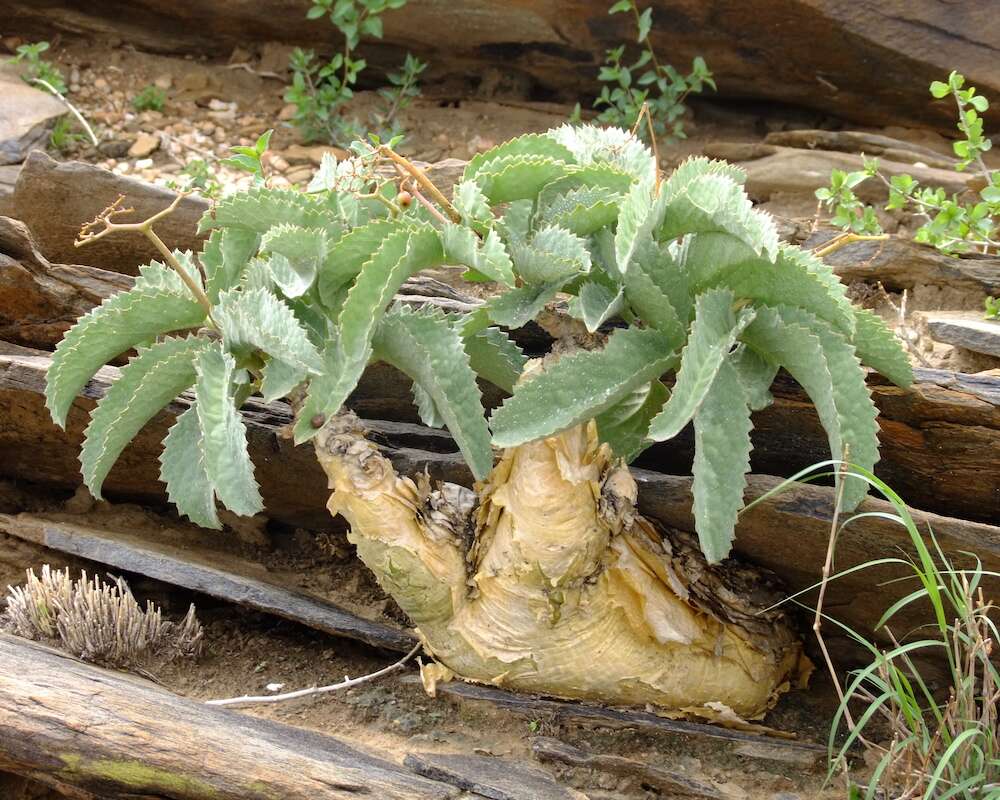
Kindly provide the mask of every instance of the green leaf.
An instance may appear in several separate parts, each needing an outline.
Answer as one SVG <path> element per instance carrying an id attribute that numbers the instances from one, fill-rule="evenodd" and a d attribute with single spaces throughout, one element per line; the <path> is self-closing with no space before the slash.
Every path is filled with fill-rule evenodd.
<path id="1" fill-rule="evenodd" d="M 728 357 L 728 361 L 735 368 L 741 383 L 747 395 L 747 401 L 751 410 L 756 411 L 764 409 L 774 403 L 770 388 L 780 368 L 778 365 L 769 361 L 746 345 L 742 345 Z"/>
<path id="2" fill-rule="evenodd" d="M 287 363 L 279 358 L 269 358 L 262 371 L 261 393 L 265 402 L 271 402 L 286 396 L 297 386 L 306 380 L 309 372 L 301 368 Z"/>
<path id="3" fill-rule="evenodd" d="M 676 289 L 686 294 L 686 287 L 677 284 L 684 277 L 680 267 L 649 238 L 637 255 L 625 278 L 625 295 L 631 308 L 647 323 L 667 334 L 679 347 L 686 337 L 688 324 L 686 317 L 682 318 L 667 293 Z M 691 301 L 685 297 L 688 305 Z"/>
<path id="4" fill-rule="evenodd" d="M 412 378 L 432 400 L 434 406 L 458 445 L 477 480 L 483 480 L 492 468 L 493 459 L 489 430 L 485 420 L 480 393 L 461 336 L 442 314 L 410 310 L 405 306 L 398 306 L 383 317 L 373 343 L 376 357 L 391 364 Z"/>
<path id="5" fill-rule="evenodd" d="M 684 193 L 691 183 L 698 178 L 707 175 L 721 175 L 738 184 L 744 184 L 746 180 L 746 173 L 742 168 L 724 161 L 710 159 L 704 156 L 692 156 L 683 161 L 663 184 L 662 191 L 669 199 Z"/>
<path id="6" fill-rule="evenodd" d="M 471 180 L 463 180 L 455 185 L 453 192 L 453 204 L 462 217 L 462 221 L 467 225 L 477 222 L 491 222 L 494 218 L 493 212 L 486 198 L 483 194 L 478 184 Z"/>
<path id="7" fill-rule="evenodd" d="M 435 428 L 445 428 L 446 422 L 435 404 L 432 396 L 417 383 L 413 382 L 411 387 L 413 396 L 414 403 L 418 410 L 418 414 L 423 424 L 428 427 Z"/>
<path id="8" fill-rule="evenodd" d="M 656 442 L 673 438 L 690 422 L 706 399 L 723 362 L 741 333 L 754 318 L 754 309 L 743 309 L 737 314 L 733 312 L 734 295 L 726 289 L 716 289 L 697 297 L 695 316 L 687 342 L 681 354 L 681 361 L 673 393 L 663 410 L 651 423 L 648 436 Z"/>
<path id="9" fill-rule="evenodd" d="M 597 351 L 584 351 L 566 355 L 530 380 L 518 384 L 512 397 L 493 413 L 491 420 L 495 446 L 510 447 L 557 433 L 594 417 L 622 400 L 638 387 L 657 378 L 675 363 L 676 354 L 670 351 L 670 338 L 652 329 L 629 328 L 616 331 L 609 339 L 604 349 Z"/>
<path id="10" fill-rule="evenodd" d="M 584 188 L 604 190 L 606 195 L 623 195 L 627 193 L 635 180 L 633 176 L 612 164 L 606 163 L 598 163 L 587 166 L 569 168 L 564 176 L 553 181 L 546 185 L 539 194 L 538 203 L 540 207 L 547 207 L 559 197 L 571 191 Z"/>
<path id="11" fill-rule="evenodd" d="M 238 352 L 259 350 L 300 370 L 320 372 L 324 367 L 316 349 L 290 308 L 272 293 L 263 288 L 243 291 L 230 291 L 223 294 L 213 313 L 227 349 L 233 352 Z"/>
<path id="12" fill-rule="evenodd" d="M 199 224 L 200 234 L 215 228 L 237 228 L 252 231 L 262 235 L 275 225 L 286 224 L 309 228 L 326 227 L 328 234 L 333 235 L 333 229 L 339 226 L 330 213 L 320 202 L 310 196 L 297 191 L 260 188 L 234 194 L 217 202 L 202 218 Z"/>
<path id="13" fill-rule="evenodd" d="M 941 99 L 947 96 L 951 92 L 950 88 L 947 84 L 940 81 L 933 81 L 930 85 L 930 92 L 934 98 Z"/>
<path id="14" fill-rule="evenodd" d="M 676 192 L 663 191 L 666 201 L 664 221 L 657 234 L 659 240 L 667 240 L 688 234 L 709 232 L 726 233 L 745 243 L 758 255 L 764 255 L 773 262 L 777 254 L 779 242 L 777 231 L 771 216 L 754 208 L 743 187 L 727 174 L 711 173 L 693 178 Z"/>
<path id="15" fill-rule="evenodd" d="M 581 187 L 557 196 L 538 213 L 539 222 L 564 228 L 579 236 L 587 236 L 603 228 L 613 225 L 617 218 L 622 197 L 599 188 Z"/>
<path id="16" fill-rule="evenodd" d="M 490 230 L 482 242 L 471 228 L 449 222 L 442 225 L 441 236 L 445 260 L 450 263 L 466 266 L 494 281 L 513 287 L 515 282 L 512 262 L 496 231 Z"/>
<path id="17" fill-rule="evenodd" d="M 340 332 L 335 347 L 328 347 L 323 356 L 324 368 L 319 377 L 311 380 L 304 409 L 299 414 L 293 430 L 296 444 L 308 440 L 318 431 L 309 424 L 315 414 L 329 415 L 338 411 L 357 384 L 372 354 L 372 340 L 375 330 L 387 307 L 405 280 L 418 271 L 442 263 L 443 253 L 438 233 L 428 225 L 409 229 L 402 229 L 388 236 L 364 266 L 343 302 L 338 319 Z"/>
<path id="18" fill-rule="evenodd" d="M 152 341 L 161 334 L 197 327 L 205 320 L 206 314 L 177 276 L 166 268 L 155 264 L 145 268 L 133 289 L 113 295 L 78 320 L 57 346 L 47 373 L 45 393 L 47 406 L 54 421 L 61 427 L 65 426 L 66 417 L 77 395 L 98 369 L 114 357 L 139 344 Z"/>
<path id="19" fill-rule="evenodd" d="M 490 299 L 486 307 L 489 319 L 498 324 L 513 329 L 521 327 L 535 318 L 550 300 L 554 298 L 565 281 L 559 281 L 554 283 L 523 286 L 506 292 Z"/>
<path id="20" fill-rule="evenodd" d="M 601 283 L 593 281 L 586 281 L 581 286 L 577 295 L 570 303 L 569 311 L 572 316 L 583 321 L 589 331 L 593 333 L 607 320 L 621 313 L 624 307 L 623 290 L 620 288 L 616 291 Z"/>
<path id="21" fill-rule="evenodd" d="M 272 255 L 273 275 L 276 283 L 288 297 L 299 297 L 311 287 L 321 266 L 325 261 L 330 247 L 325 230 L 321 228 L 309 229 L 287 224 L 273 226 L 263 237 L 260 248 L 282 258 L 275 259 Z"/>
<path id="22" fill-rule="evenodd" d="M 256 232 L 237 228 L 215 229 L 198 257 L 206 275 L 206 293 L 213 304 L 218 301 L 219 293 L 239 284 L 240 279 L 251 258 L 256 254 L 261 239 Z"/>
<path id="23" fill-rule="evenodd" d="M 321 301 L 328 306 L 332 304 L 338 291 L 358 275 L 363 265 L 370 260 L 382 244 L 392 235 L 405 230 L 405 225 L 397 221 L 379 220 L 354 229 L 344 235 L 330 246 L 327 257 L 320 271 L 318 285 Z"/>
<path id="24" fill-rule="evenodd" d="M 194 360 L 207 345 L 205 339 L 191 338 L 170 338 L 138 352 L 121 371 L 120 375 L 97 405 L 91 415 L 80 457 L 84 481 L 94 497 L 100 499 L 103 481 L 125 447 L 149 420 L 195 382 Z"/>
<path id="25" fill-rule="evenodd" d="M 878 459 L 876 411 L 865 383 L 865 376 L 852 346 L 847 339 L 815 317 L 794 308 L 760 308 L 756 319 L 743 334 L 743 340 L 764 357 L 786 369 L 807 392 L 827 433 L 833 458 L 842 459 L 846 450 L 852 463 L 871 471 Z M 844 492 L 844 508 L 851 511 L 867 493 L 867 485 L 861 479 L 850 477 Z"/>
<path id="26" fill-rule="evenodd" d="M 605 128 L 594 124 L 578 125 L 566 124 L 548 132 L 548 135 L 570 151 L 574 160 L 581 166 L 608 164 L 640 181 L 654 182 L 656 175 L 656 165 L 652 153 L 640 140 L 628 131 L 618 128 Z"/>
<path id="27" fill-rule="evenodd" d="M 497 165 L 502 161 L 507 164 L 512 163 L 509 159 L 537 158 L 573 163 L 573 154 L 569 149 L 547 134 L 527 134 L 515 138 L 482 153 L 476 155 L 468 162 L 463 173 L 462 182 L 478 180 L 479 173 L 485 170 L 496 172 Z"/>
<path id="28" fill-rule="evenodd" d="M 512 393 L 515 385 L 522 372 L 527 360 L 520 348 L 499 328 L 489 327 L 464 337 L 464 346 L 472 368 L 476 374 L 507 392 Z"/>
<path id="29" fill-rule="evenodd" d="M 639 387 L 618 403 L 600 414 L 596 418 L 599 438 L 610 446 L 615 455 L 630 463 L 651 443 L 647 436 L 650 422 L 661 410 L 669 395 L 668 390 L 658 379 Z"/>
<path id="30" fill-rule="evenodd" d="M 568 166 L 565 162 L 539 156 L 508 156 L 487 163 L 475 173 L 475 179 L 488 201 L 494 204 L 534 198 L 546 184 L 566 174 Z"/>
<path id="31" fill-rule="evenodd" d="M 913 370 L 908 357 L 900 342 L 882 319 L 867 309 L 854 308 L 856 326 L 853 343 L 862 362 L 876 370 L 900 387 L 907 388 L 912 385 L 914 378 Z"/>
<path id="32" fill-rule="evenodd" d="M 750 253 L 744 244 L 717 234 L 698 234 L 688 245 L 685 267 L 691 277 L 692 291 L 699 292 L 709 288 L 722 287 L 730 289 L 736 297 L 748 299 L 760 305 L 785 305 L 801 308 L 828 322 L 847 336 L 853 335 L 855 322 L 853 308 L 846 296 L 846 289 L 824 264 L 795 247 L 781 247 L 774 263 Z"/>
<path id="33" fill-rule="evenodd" d="M 196 409 L 193 405 L 179 416 L 164 440 L 164 448 L 160 458 L 160 478 L 166 485 L 169 500 L 174 503 L 179 512 L 201 527 L 218 529 L 222 527 L 216 511 L 213 486 L 207 475 L 200 428 Z"/>
<path id="34" fill-rule="evenodd" d="M 733 366 L 725 358 L 717 370 L 711 386 L 694 419 L 695 449 L 692 490 L 694 515 L 701 548 L 709 563 L 717 563 L 730 554 L 737 516 L 742 507 L 751 448 L 750 432 L 752 428 L 746 392 Z"/>
<path id="35" fill-rule="evenodd" d="M 197 375 L 195 386 L 197 416 L 201 433 L 205 472 L 219 499 L 227 508 L 237 514 L 251 516 L 263 510 L 263 504 L 247 449 L 246 429 L 234 401 L 236 363 L 234 358 L 217 345 L 204 349 L 198 356 L 195 363 Z"/>
<path id="36" fill-rule="evenodd" d="M 657 197 L 653 197 L 653 181 L 637 181 L 626 195 L 619 210 L 618 223 L 615 235 L 615 258 L 619 276 L 626 277 L 639 250 L 652 240 L 652 231 L 662 224 L 666 200 L 666 196 L 662 193 Z"/>
<path id="37" fill-rule="evenodd" d="M 565 281 L 577 274 L 589 272 L 591 267 L 591 256 L 585 240 L 565 229 L 553 226 L 548 226 L 539 230 L 528 243 L 513 243 L 511 250 L 517 274 L 528 283 L 537 284 L 548 284 Z"/>

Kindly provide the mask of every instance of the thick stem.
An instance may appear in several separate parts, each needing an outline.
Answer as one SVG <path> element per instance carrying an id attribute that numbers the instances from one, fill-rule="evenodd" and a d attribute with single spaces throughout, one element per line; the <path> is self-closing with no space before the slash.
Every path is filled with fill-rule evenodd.
<path id="1" fill-rule="evenodd" d="M 763 577 L 742 566 L 733 573 L 706 564 L 693 539 L 664 539 L 635 512 L 636 486 L 629 473 L 597 439 L 593 423 L 508 450 L 479 490 L 474 542 L 467 555 L 463 533 L 472 494 L 447 484 L 432 492 L 428 482 L 400 478 L 374 446 L 365 441 L 354 415 L 342 414 L 329 421 L 316 439 L 317 455 L 335 490 L 328 507 L 347 518 L 360 557 L 418 626 L 427 650 L 438 662 L 421 670 L 429 689 L 449 675 L 526 691 L 626 705 L 654 704 L 674 711 L 711 718 L 761 715 L 790 682 L 808 671 L 799 643 L 781 613 L 768 612 L 744 599 L 749 588 L 760 591 Z"/>

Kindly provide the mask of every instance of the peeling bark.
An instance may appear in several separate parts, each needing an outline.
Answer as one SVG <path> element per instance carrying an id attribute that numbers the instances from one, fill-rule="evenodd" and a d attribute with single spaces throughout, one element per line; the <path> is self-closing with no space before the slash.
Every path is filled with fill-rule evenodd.
<path id="1" fill-rule="evenodd" d="M 391 462 L 366 440 L 356 416 L 344 412 L 329 421 L 316 439 L 317 455 L 334 491 L 327 508 L 346 517 L 360 557 L 416 625 L 427 649 L 438 662 L 424 669 L 425 684 L 432 693 L 436 682 L 454 676 L 507 688 L 622 705 L 654 704 L 670 712 L 710 718 L 760 717 L 791 684 L 807 676 L 810 666 L 783 612 L 764 610 L 772 598 L 760 596 L 768 580 L 758 571 L 737 565 L 708 566 L 691 538 L 664 536 L 635 510 L 637 487 L 630 474 L 597 439 L 593 423 L 507 450 L 486 481 L 477 486 L 478 506 L 467 489 L 397 476 Z M 465 533 L 471 524 L 475 528 L 471 548 Z M 757 597 L 744 593 L 756 583 Z"/>

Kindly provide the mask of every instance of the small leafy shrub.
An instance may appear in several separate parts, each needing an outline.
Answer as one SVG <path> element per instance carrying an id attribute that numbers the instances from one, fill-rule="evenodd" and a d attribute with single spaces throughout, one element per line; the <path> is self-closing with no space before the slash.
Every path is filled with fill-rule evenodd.
<path id="1" fill-rule="evenodd" d="M 22 78 L 28 83 L 42 81 L 47 84 L 58 93 L 63 94 L 67 93 L 67 86 L 60 70 L 56 66 L 45 60 L 42 55 L 50 46 L 48 41 L 41 41 L 36 43 L 20 45 L 16 50 L 16 56 L 8 61 L 8 63 L 23 64 L 25 68 Z"/>
<path id="2" fill-rule="evenodd" d="M 72 126 L 68 118 L 64 117 L 60 117 L 55 123 L 50 134 L 50 147 L 59 153 L 64 154 L 72 150 L 78 142 L 85 140 L 86 136 L 72 131 Z"/>
<path id="3" fill-rule="evenodd" d="M 874 208 L 863 203 L 853 190 L 867 179 L 881 180 L 890 191 L 885 211 L 902 210 L 910 212 L 925 220 L 913 235 L 915 241 L 932 246 L 947 254 L 954 255 L 975 251 L 994 254 L 1000 251 L 998 228 L 1000 221 L 1000 171 L 990 170 L 983 160 L 983 154 L 991 149 L 993 141 L 984 135 L 982 115 L 989 107 L 989 102 L 971 86 L 965 88 L 965 76 L 953 71 L 946 82 L 934 81 L 930 86 L 930 93 L 936 99 L 953 98 L 958 114 L 957 127 L 962 137 L 952 144 L 958 160 L 954 170 L 961 172 L 971 167 L 981 174 L 983 185 L 977 192 L 978 197 L 968 200 L 955 196 L 949 197 L 941 187 L 923 187 L 911 176 L 905 174 L 888 177 L 881 173 L 876 159 L 866 159 L 862 170 L 849 173 L 839 170 L 832 171 L 830 185 L 816 190 L 816 196 L 833 215 L 831 222 L 838 227 L 862 235 L 879 235 L 883 232 Z M 989 311 L 993 297 L 987 300 L 987 316 L 997 316 Z"/>
<path id="4" fill-rule="evenodd" d="M 132 105 L 135 110 L 139 112 L 148 111 L 163 111 L 166 101 L 166 94 L 164 90 L 151 84 L 146 86 L 132 98 Z"/>
<path id="5" fill-rule="evenodd" d="M 295 49 L 290 60 L 292 82 L 285 94 L 285 101 L 297 107 L 292 121 L 307 141 L 324 141 L 332 143 L 345 143 L 362 136 L 363 128 L 357 121 L 343 116 L 343 106 L 353 95 L 358 76 L 367 66 L 366 61 L 355 54 L 363 36 L 381 38 L 384 31 L 381 16 L 385 11 L 404 7 L 406 0 L 315 0 L 307 15 L 311 20 L 327 16 L 344 38 L 344 49 L 325 64 L 312 50 Z M 395 129 L 395 115 L 420 93 L 415 80 L 426 66 L 408 53 L 401 72 L 389 74 L 391 84 L 382 95 L 387 104 L 376 120 L 376 127 L 388 132 Z"/>
<path id="6" fill-rule="evenodd" d="M 644 105 L 648 107 L 654 134 L 668 142 L 685 138 L 683 116 L 686 111 L 684 102 L 691 93 L 700 93 L 705 86 L 716 88 L 712 74 L 701 57 L 695 57 L 689 74 L 683 75 L 670 64 L 661 64 L 648 37 L 652 28 L 652 6 L 640 11 L 636 0 L 620 0 L 611 6 L 608 14 L 631 13 L 635 18 L 637 42 L 642 48 L 638 59 L 630 65 L 625 64 L 626 44 L 607 51 L 607 59 L 599 74 L 599 79 L 605 84 L 593 107 L 603 109 L 597 119 L 600 123 L 626 128 L 635 128 Z"/>
<path id="7" fill-rule="evenodd" d="M 180 180 L 171 180 L 167 185 L 172 188 L 187 192 L 196 191 L 208 199 L 213 200 L 218 199 L 222 193 L 222 186 L 218 179 L 216 174 L 209 162 L 201 158 L 195 158 L 188 162 L 180 171 Z"/>
<path id="8" fill-rule="evenodd" d="M 400 71 L 387 73 L 390 86 L 380 88 L 378 92 L 383 103 L 382 108 L 375 113 L 372 120 L 378 139 L 387 140 L 401 136 L 403 132 L 397 120 L 398 113 L 409 107 L 413 100 L 420 95 L 418 78 L 428 65 L 408 53 Z"/>
<path id="9" fill-rule="evenodd" d="M 1000 298 L 987 297 L 985 301 L 985 305 L 986 317 L 990 319 L 1000 319 Z"/>
<path id="10" fill-rule="evenodd" d="M 140 607 L 126 583 L 120 577 L 113 585 L 96 578 L 89 579 L 84 571 L 79 580 L 72 580 L 69 569 L 54 572 L 45 564 L 39 578 L 32 569 L 26 572 L 27 581 L 23 587 L 10 587 L 6 608 L 0 624 L 17 635 L 34 640 L 55 641 L 66 651 L 81 659 L 119 667 L 137 666 L 156 656 L 197 656 L 201 649 L 203 632 L 192 605 L 183 621 L 178 624 L 163 620 L 159 609 L 148 603 L 145 610 Z"/>
<path id="11" fill-rule="evenodd" d="M 307 442 L 344 404 L 370 362 L 385 361 L 413 379 L 415 403 L 424 422 L 449 429 L 476 478 L 483 480 L 493 467 L 494 448 L 512 448 L 596 420 L 598 436 L 622 459 L 631 460 L 652 442 L 671 439 L 692 422 L 695 434 L 694 509 L 701 546 L 711 562 L 728 554 L 749 468 L 751 413 L 771 403 L 769 388 L 779 367 L 785 367 L 812 396 L 834 452 L 870 469 L 878 458 L 876 411 L 865 383 L 864 362 L 903 386 L 912 380 L 911 366 L 892 334 L 873 313 L 853 307 L 832 270 L 807 251 L 780 243 L 771 217 L 751 207 L 739 168 L 703 158 L 690 158 L 664 181 L 648 148 L 625 130 L 566 125 L 546 133 L 521 136 L 471 159 L 450 200 L 389 144 L 355 144 L 351 160 L 326 159 L 307 194 L 259 187 L 221 200 L 200 224 L 210 236 L 200 255 L 178 252 L 143 267 L 133 289 L 113 296 L 80 320 L 60 342 L 47 375 L 46 402 L 54 421 L 63 426 L 75 398 L 95 370 L 131 347 L 139 349 L 93 412 L 81 456 L 85 483 L 96 497 L 115 460 L 144 424 L 181 393 L 193 388 L 194 400 L 167 435 L 160 468 L 170 499 L 196 523 L 217 529 L 216 498 L 235 513 L 251 515 L 263 509 L 239 408 L 253 395 L 295 400 L 294 441 Z M 494 282 L 497 293 L 475 312 L 460 315 L 393 302 L 408 277 L 442 264 L 465 265 L 468 280 Z M 527 360 L 507 334 L 537 318 L 558 295 L 568 296 L 572 325 L 599 342 L 522 376 Z M 511 396 L 486 419 L 477 382 L 481 377 Z M 115 232 L 114 205 L 80 232 L 84 242 Z M 851 508 L 866 494 L 863 482 L 851 480 L 844 490 Z M 375 169 L 387 161 L 409 176 L 402 186 Z M 672 392 L 659 380 L 665 373 L 676 376 Z"/>

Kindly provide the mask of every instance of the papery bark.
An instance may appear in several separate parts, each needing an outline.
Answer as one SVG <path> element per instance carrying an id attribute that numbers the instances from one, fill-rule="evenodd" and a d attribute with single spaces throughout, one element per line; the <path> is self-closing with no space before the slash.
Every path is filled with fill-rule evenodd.
<path id="1" fill-rule="evenodd" d="M 635 511 L 636 485 L 628 470 L 598 439 L 593 422 L 507 450 L 475 494 L 461 487 L 398 476 L 387 459 L 366 439 L 354 414 L 343 413 L 330 420 L 316 439 L 317 454 L 334 490 L 328 509 L 347 518 L 360 557 L 413 621 L 435 664 L 424 668 L 425 683 L 432 692 L 435 681 L 453 676 L 523 691 L 623 705 L 655 705 L 666 711 L 712 718 L 759 718 L 791 684 L 805 678 L 811 667 L 784 612 L 764 610 L 776 596 L 762 572 L 733 562 L 709 566 L 690 536 L 660 530 Z"/>

